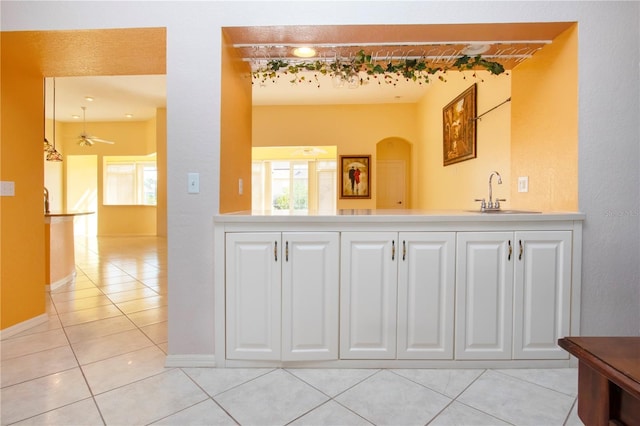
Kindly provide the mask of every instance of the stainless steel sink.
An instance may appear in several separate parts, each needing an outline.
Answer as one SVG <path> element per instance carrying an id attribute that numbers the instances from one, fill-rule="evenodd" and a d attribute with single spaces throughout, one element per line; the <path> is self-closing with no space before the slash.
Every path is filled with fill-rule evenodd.
<path id="1" fill-rule="evenodd" d="M 518 210 L 505 209 L 502 209 L 498 210 L 483 210 L 485 211 L 477 210 L 469 210 L 467 211 L 487 214 L 538 214 L 542 213 L 540 211 Z"/>

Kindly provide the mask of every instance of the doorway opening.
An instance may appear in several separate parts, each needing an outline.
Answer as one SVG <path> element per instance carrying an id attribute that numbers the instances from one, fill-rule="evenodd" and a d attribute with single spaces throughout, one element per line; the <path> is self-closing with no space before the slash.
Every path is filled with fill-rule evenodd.
<path id="1" fill-rule="evenodd" d="M 406 209 L 411 208 L 410 197 L 411 179 L 412 147 L 410 143 L 403 139 L 399 138 L 388 138 L 381 141 L 376 144 L 376 187 L 377 191 L 376 204 L 376 209 Z"/>

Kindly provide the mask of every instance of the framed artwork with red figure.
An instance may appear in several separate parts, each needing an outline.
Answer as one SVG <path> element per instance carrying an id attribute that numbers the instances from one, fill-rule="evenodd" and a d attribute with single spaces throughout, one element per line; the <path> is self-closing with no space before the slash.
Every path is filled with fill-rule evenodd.
<path id="1" fill-rule="evenodd" d="M 355 199 L 367 199 L 371 198 L 370 185 L 370 162 L 371 156 L 367 155 L 361 155 L 357 156 L 340 156 L 340 198 Z"/>

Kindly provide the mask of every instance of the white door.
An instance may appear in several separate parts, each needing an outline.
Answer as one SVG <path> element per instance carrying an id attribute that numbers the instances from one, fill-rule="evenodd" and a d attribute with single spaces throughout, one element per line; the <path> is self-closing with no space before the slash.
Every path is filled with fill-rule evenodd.
<path id="1" fill-rule="evenodd" d="M 394 359 L 396 355 L 396 311 L 397 289 L 397 232 L 343 232 L 341 236 L 341 293 L 340 305 L 340 358 L 345 359 Z"/>
<path id="2" fill-rule="evenodd" d="M 406 168 L 405 161 L 401 160 L 377 160 L 376 165 L 377 178 L 376 181 L 376 208 L 381 209 L 405 209 L 409 207 L 406 204 Z"/>
<path id="3" fill-rule="evenodd" d="M 339 294 L 339 232 L 318 233 L 284 233 L 282 240 L 284 252 L 282 262 L 283 267 L 282 296 L 282 360 L 334 360 L 338 358 Z"/>
<path id="4" fill-rule="evenodd" d="M 281 233 L 226 233 L 226 355 L 228 359 L 279 360 L 281 355 L 281 257 Z"/>
<path id="5" fill-rule="evenodd" d="M 514 241 L 516 252 L 514 310 L 514 359 L 566 359 L 570 356 L 557 345 L 557 340 L 570 334 L 571 249 L 571 231 L 541 231 L 539 232 L 516 232 Z"/>
<path id="6" fill-rule="evenodd" d="M 513 232 L 460 232 L 457 238 L 456 305 L 455 359 L 511 359 L 512 336 L 513 278 L 514 274 L 513 261 Z"/>
<path id="7" fill-rule="evenodd" d="M 454 298 L 455 278 L 455 232 L 413 232 L 411 233 L 400 233 L 398 241 L 400 246 L 398 280 L 398 359 L 453 359 Z"/>

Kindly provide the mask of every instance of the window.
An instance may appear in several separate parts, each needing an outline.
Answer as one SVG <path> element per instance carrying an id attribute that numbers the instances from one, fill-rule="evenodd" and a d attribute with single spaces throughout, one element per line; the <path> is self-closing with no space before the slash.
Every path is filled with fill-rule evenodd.
<path id="1" fill-rule="evenodd" d="M 156 157 L 154 153 L 153 155 L 136 157 L 130 156 L 105 156 L 104 161 L 103 204 L 108 205 L 157 205 L 157 172 Z"/>
<path id="2" fill-rule="evenodd" d="M 257 210 L 264 210 L 283 213 L 287 212 L 298 213 L 304 213 L 309 211 L 334 212 L 336 204 L 336 160 L 313 161 L 295 160 L 259 160 L 252 163 L 252 207 Z"/>

